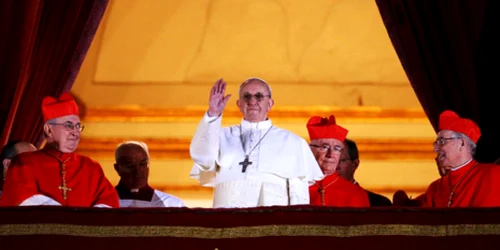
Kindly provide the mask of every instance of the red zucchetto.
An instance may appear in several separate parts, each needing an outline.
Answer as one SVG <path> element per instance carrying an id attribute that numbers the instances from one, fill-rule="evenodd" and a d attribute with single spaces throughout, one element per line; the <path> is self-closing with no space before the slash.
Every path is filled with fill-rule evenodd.
<path id="1" fill-rule="evenodd" d="M 449 130 L 457 132 L 464 134 L 470 138 L 476 144 L 481 134 L 480 129 L 477 124 L 473 121 L 469 119 L 459 117 L 454 111 L 446 110 L 440 114 L 439 119 L 439 130 Z"/>
<path id="2" fill-rule="evenodd" d="M 348 130 L 336 124 L 336 118 L 332 115 L 328 118 L 323 118 L 318 116 L 314 116 L 310 118 L 307 124 L 307 128 L 309 133 L 310 140 L 331 138 L 336 139 L 343 142 L 346 137 Z"/>
<path id="3" fill-rule="evenodd" d="M 79 115 L 79 110 L 77 105 L 72 96 L 68 93 L 63 93 L 58 100 L 53 97 L 49 96 L 44 97 L 42 104 L 42 111 L 44 119 L 44 122 L 47 122 L 48 120 L 69 115 Z"/>

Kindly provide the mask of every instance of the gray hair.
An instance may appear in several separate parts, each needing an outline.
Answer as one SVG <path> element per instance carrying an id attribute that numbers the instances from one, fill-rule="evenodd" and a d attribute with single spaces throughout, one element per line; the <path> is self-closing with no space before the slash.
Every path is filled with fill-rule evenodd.
<path id="1" fill-rule="evenodd" d="M 56 118 L 52 118 L 54 119 L 50 119 L 45 122 L 44 125 L 48 124 L 52 124 L 57 123 Z M 46 138 L 48 138 L 48 134 L 44 131 L 46 130 L 43 130 L 43 136 Z"/>
<path id="2" fill-rule="evenodd" d="M 267 89 L 269 93 L 269 96 L 271 99 L 272 95 L 272 91 L 270 85 L 264 80 L 260 78 L 254 77 L 252 77 L 247 79 L 242 83 L 241 84 L 239 88 L 239 96 L 241 96 L 241 91 L 244 86 L 249 83 L 253 81 L 257 81 L 263 84 Z"/>
<path id="3" fill-rule="evenodd" d="M 57 123 L 56 119 L 58 118 L 54 118 L 49 120 L 48 120 L 44 123 L 47 124 Z"/>
<path id="4" fill-rule="evenodd" d="M 119 144 L 118 145 L 115 151 L 115 160 L 118 161 L 119 155 L 119 151 L 123 148 L 127 146 L 134 145 L 141 147 L 145 152 L 147 154 L 148 160 L 150 157 L 148 147 L 146 143 L 139 141 L 126 141 Z"/>
<path id="5" fill-rule="evenodd" d="M 474 157 L 476 152 L 476 148 L 477 146 L 475 142 L 471 140 L 468 136 L 462 133 L 454 131 L 452 131 L 452 136 L 464 139 L 469 148 L 470 152 L 472 156 L 473 157 Z"/>

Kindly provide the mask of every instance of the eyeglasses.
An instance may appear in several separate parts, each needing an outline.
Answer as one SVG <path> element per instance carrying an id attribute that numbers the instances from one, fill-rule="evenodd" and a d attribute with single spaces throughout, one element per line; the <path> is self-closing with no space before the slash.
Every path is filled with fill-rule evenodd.
<path id="1" fill-rule="evenodd" d="M 460 139 L 462 138 L 458 137 L 450 137 L 446 138 L 440 137 L 436 139 L 437 140 L 433 142 L 433 146 L 439 145 L 441 146 L 447 143 L 447 141 L 451 140 Z"/>
<path id="2" fill-rule="evenodd" d="M 340 159 L 339 161 L 340 163 L 348 161 L 352 161 L 353 160 L 348 158 L 346 159 Z"/>
<path id="3" fill-rule="evenodd" d="M 270 97 L 270 95 L 265 95 L 262 93 L 259 92 L 253 95 L 249 93 L 245 93 L 242 97 L 242 99 L 246 102 L 250 102 L 253 97 L 255 98 L 257 102 L 259 102 L 263 100 L 263 98 L 268 97 Z"/>
<path id="4" fill-rule="evenodd" d="M 332 152 L 332 147 L 326 144 L 320 145 L 318 145 L 310 144 L 311 147 L 314 147 L 318 149 L 319 151 L 324 153 L 329 151 L 334 153 L 339 154 L 343 151 L 342 147 L 338 146 L 334 146 Z"/>
<path id="5" fill-rule="evenodd" d="M 47 124 L 54 125 L 60 125 L 64 127 L 67 131 L 73 131 L 75 128 L 75 126 L 77 130 L 81 132 L 84 130 L 84 125 L 80 124 L 82 123 L 72 124 L 74 123 L 67 121 L 69 122 L 61 123 L 49 123 Z"/>

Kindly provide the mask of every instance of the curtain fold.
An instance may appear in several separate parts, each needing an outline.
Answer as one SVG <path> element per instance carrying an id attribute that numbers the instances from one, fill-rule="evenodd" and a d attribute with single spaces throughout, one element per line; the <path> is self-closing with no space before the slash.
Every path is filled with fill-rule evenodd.
<path id="1" fill-rule="evenodd" d="M 11 113 L 10 118 L 1 121 L 2 129 L 2 146 L 9 140 L 24 140 L 29 141 L 39 146 L 43 141 L 41 136 L 43 121 L 41 110 L 41 102 L 44 96 L 50 95 L 58 97 L 62 93 L 70 90 L 106 9 L 109 0 L 36 1 L 26 0 L 5 0 L 2 4 L 16 10 L 11 16 L 3 17 L 10 20 L 9 28 L 0 30 L 3 34 L 7 34 L 6 42 L 0 43 L 0 50 L 12 51 L 1 55 L 0 63 L 24 59 L 14 70 L 0 76 L 2 82 L 1 107 L 2 116 L 7 113 Z M 24 36 L 8 36 L 16 30 L 21 30 Z M 11 46 L 14 44 L 24 44 L 25 46 Z M 20 17 L 16 13 L 26 13 Z M 32 26 L 22 25 L 30 22 Z M 24 22 L 18 22 L 20 18 Z M 21 58 L 22 54 L 27 58 Z"/>
<path id="2" fill-rule="evenodd" d="M 0 111 L 1 145 L 5 144 L 9 137 L 22 95 L 24 92 L 28 78 L 29 67 L 36 35 L 43 5 L 41 1 L 26 1 L 6 0 L 0 2 L 1 9 L 0 22 L 0 34 L 3 34 L 0 39 L 0 79 L 2 91 L 0 97 Z"/>
<path id="3" fill-rule="evenodd" d="M 469 118 L 477 122 L 482 131 L 482 136 L 478 143 L 476 158 L 481 161 L 493 161 L 500 156 L 500 151 L 491 138 L 498 138 L 500 133 L 490 128 L 493 121 L 490 117 L 490 110 L 496 106 L 491 106 L 491 102 L 487 100 L 494 87 L 486 78 L 492 76 L 492 72 L 484 69 L 486 63 L 493 51 L 498 51 L 498 44 L 488 46 L 496 31 L 492 24 L 498 20 L 498 4 L 490 0 L 479 0 L 475 1 L 461 0 L 444 0 L 440 1 L 432 0 L 375 0 L 391 41 L 415 93 L 433 127 L 437 131 L 439 113 L 447 109 L 453 110 L 463 117 Z M 485 46 L 489 49 L 484 50 Z"/>

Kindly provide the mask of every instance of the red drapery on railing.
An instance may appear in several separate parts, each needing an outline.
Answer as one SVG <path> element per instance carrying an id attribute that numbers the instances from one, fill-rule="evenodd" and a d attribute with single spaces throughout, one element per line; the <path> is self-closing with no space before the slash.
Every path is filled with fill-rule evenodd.
<path id="1" fill-rule="evenodd" d="M 499 67 L 493 67 L 498 59 L 499 49 L 496 22 L 500 20 L 498 0 L 479 0 L 475 1 L 463 0 L 376 0 L 381 15 L 393 45 L 410 82 L 423 108 L 434 128 L 437 129 L 438 115 L 447 108 L 453 110 L 461 116 L 472 119 L 478 123 L 483 134 L 479 141 L 476 158 L 481 161 L 493 161 L 500 156 L 500 149 L 497 145 L 500 138 L 499 122 L 497 120 L 498 112 L 495 94 L 497 82 L 496 73 Z"/>
<path id="2" fill-rule="evenodd" d="M 78 0 L 66 1 L 34 0 L 5 0 L 0 3 L 1 14 L 0 19 L 0 80 L 1 84 L 0 99 L 0 129 L 1 133 L 0 146 L 4 145 L 8 140 L 25 140 L 39 145 L 42 128 L 41 100 L 47 95 L 58 96 L 63 92 L 70 90 L 76 77 L 107 6 L 109 0 Z"/>
<path id="3" fill-rule="evenodd" d="M 500 238 L 500 209 L 429 209 L 371 208 L 363 209 L 305 206 L 284 207 L 276 206 L 244 209 L 158 208 L 136 208 L 104 209 L 53 207 L 32 207 L 0 208 L 0 247 L 7 249 L 49 249 L 53 250 L 80 249 L 130 250 L 143 249 L 224 250 L 234 249 L 243 250 L 310 249 L 393 250 L 408 249 L 414 250 L 473 249 L 497 249 Z"/>

